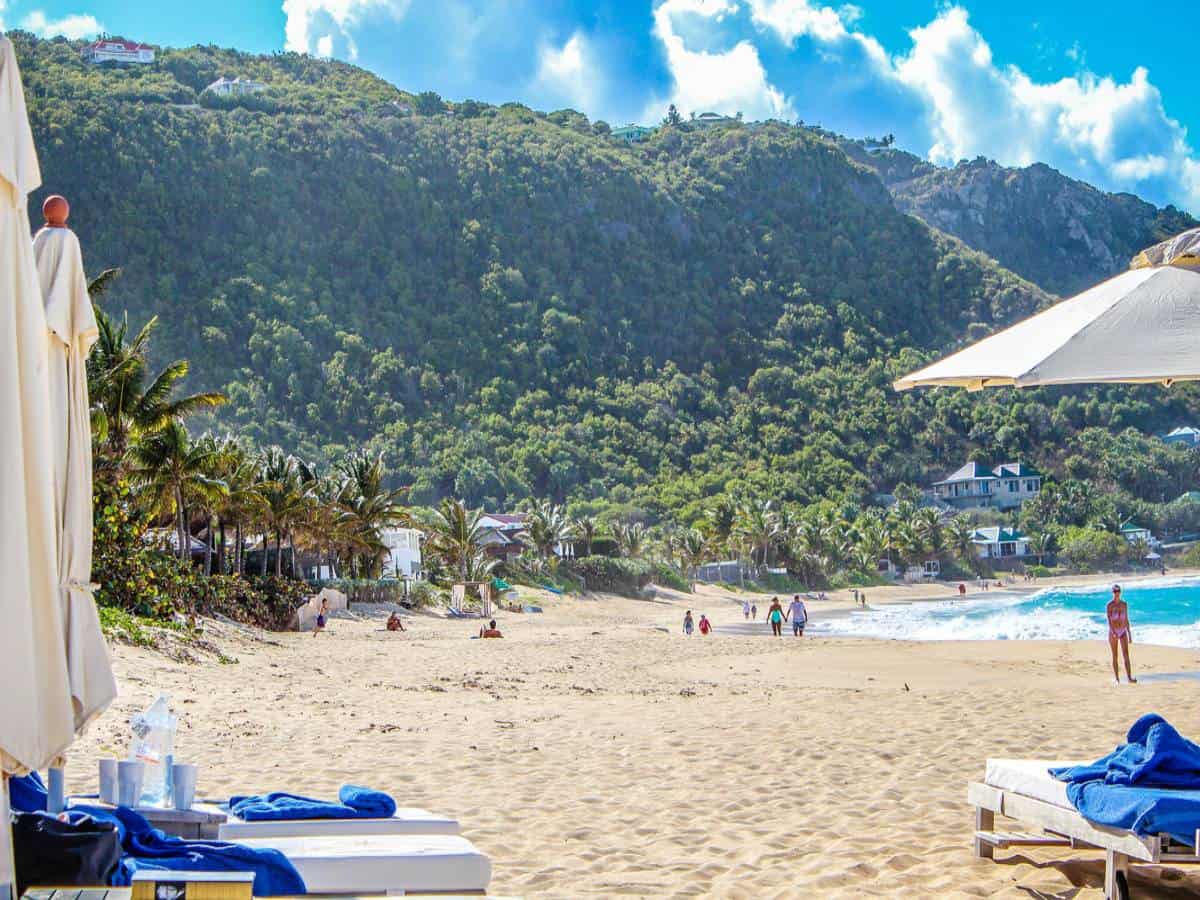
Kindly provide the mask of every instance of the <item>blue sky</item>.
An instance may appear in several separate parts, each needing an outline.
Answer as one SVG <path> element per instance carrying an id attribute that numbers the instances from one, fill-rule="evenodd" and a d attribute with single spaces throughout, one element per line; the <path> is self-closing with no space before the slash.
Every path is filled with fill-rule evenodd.
<path id="1" fill-rule="evenodd" d="M 1200 136 L 1200 106 L 1194 88 L 1195 35 L 1181 24 L 1194 18 L 1193 6 L 1169 0 L 1131 15 L 1128 3 L 1070 0 L 947 3 L 924 0 L 868 0 L 827 6 L 816 0 L 267 0 L 209 0 L 203 5 L 141 0 L 0 0 L 0 24 L 78 37 L 99 29 L 159 44 L 213 43 L 264 52 L 286 48 L 354 61 L 408 90 L 433 89 L 452 99 L 519 100 L 541 109 L 571 106 L 615 124 L 656 121 L 671 101 L 684 112 L 712 110 L 818 123 L 854 136 L 894 133 L 900 146 L 943 164 L 983 154 L 1014 166 L 1041 160 L 1108 190 L 1124 190 L 1200 212 Z"/>

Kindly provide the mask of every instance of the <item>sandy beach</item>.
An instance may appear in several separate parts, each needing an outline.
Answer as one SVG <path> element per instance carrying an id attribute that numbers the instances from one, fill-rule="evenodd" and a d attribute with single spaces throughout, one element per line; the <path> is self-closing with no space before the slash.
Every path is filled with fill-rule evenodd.
<path id="1" fill-rule="evenodd" d="M 177 757 L 202 764 L 199 793 L 210 797 L 276 788 L 329 796 L 345 781 L 388 789 L 403 803 L 453 815 L 494 864 L 493 893 L 533 897 L 628 896 L 797 897 L 907 896 L 1100 898 L 1103 862 L 1096 852 L 998 851 L 996 862 L 973 860 L 966 783 L 982 774 L 987 756 L 1092 758 L 1109 751 L 1137 715 L 1156 710 L 1192 736 L 1200 733 L 1195 681 L 1170 679 L 1112 686 L 1106 647 L 1096 642 L 916 643 L 720 634 L 685 638 L 679 628 L 684 608 L 706 612 L 718 626 L 741 620 L 740 598 L 711 593 L 645 600 L 544 598 L 544 615 L 501 615 L 504 641 L 471 640 L 479 625 L 414 613 L 404 634 L 387 633 L 382 610 L 334 618 L 327 634 L 266 635 L 211 623 L 208 639 L 233 661 L 176 662 L 150 650 L 120 647 L 115 652 L 122 696 L 74 751 L 68 775 L 72 789 L 91 788 L 96 754 L 125 751 L 128 717 L 166 690 L 181 718 Z M 1132 886 L 1155 896 L 1200 896 L 1200 870 L 1143 869 Z M 1134 667 L 1142 674 L 1200 671 L 1200 651 L 1134 646 Z M 923 587 L 868 590 L 872 602 L 909 600 L 941 592 Z M 853 602 L 840 595 L 811 606 L 816 618 Z M 769 598 L 756 594 L 761 618 Z"/>

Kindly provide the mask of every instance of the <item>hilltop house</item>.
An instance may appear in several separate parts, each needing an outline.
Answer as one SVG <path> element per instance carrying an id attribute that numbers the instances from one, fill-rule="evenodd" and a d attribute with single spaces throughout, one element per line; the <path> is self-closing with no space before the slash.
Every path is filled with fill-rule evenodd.
<path id="1" fill-rule="evenodd" d="M 1120 528 L 1120 534 L 1126 541 L 1132 544 L 1142 541 L 1148 546 L 1152 548 L 1158 545 L 1159 541 L 1154 537 L 1150 529 L 1141 526 L 1131 521 L 1122 524 Z"/>
<path id="2" fill-rule="evenodd" d="M 421 531 L 409 528 L 387 528 L 382 530 L 380 537 L 387 550 L 382 567 L 382 575 L 400 578 L 418 578 L 422 577 Z"/>
<path id="3" fill-rule="evenodd" d="M 230 79 L 223 77 L 208 85 L 202 93 L 211 93 L 218 96 L 239 96 L 261 92 L 266 89 L 266 84 L 249 79 L 239 78 Z"/>
<path id="4" fill-rule="evenodd" d="M 1162 442 L 1168 444 L 1181 444 L 1190 447 L 1195 447 L 1200 446 L 1200 429 L 1188 426 L 1178 427 L 1166 434 L 1161 436 Z"/>
<path id="5" fill-rule="evenodd" d="M 630 144 L 634 144 L 642 142 L 646 140 L 656 132 L 657 128 L 632 124 L 628 124 L 621 127 L 612 129 L 611 133 L 612 137 Z"/>
<path id="6" fill-rule="evenodd" d="M 975 529 L 971 542 L 975 547 L 979 557 L 983 559 L 998 559 L 1029 556 L 1030 539 L 1017 529 L 994 526 Z"/>
<path id="7" fill-rule="evenodd" d="M 1003 509 L 1017 507 L 1041 491 L 1043 476 L 1039 471 L 1023 463 L 1004 463 L 991 468 L 977 462 L 969 462 L 944 479 L 932 485 L 932 493 L 935 498 L 956 508 L 992 507 Z"/>
<path id="8" fill-rule="evenodd" d="M 741 121 L 741 113 L 738 113 L 737 117 L 731 117 L 712 112 L 706 112 L 698 114 L 690 121 L 701 127 L 709 127 L 714 125 L 729 124 L 735 124 Z"/>
<path id="9" fill-rule="evenodd" d="M 81 52 L 82 59 L 89 64 L 98 64 L 106 62 L 113 62 L 133 64 L 146 64 L 153 63 L 156 53 L 149 45 L 123 40 L 100 39 L 85 46 Z"/>

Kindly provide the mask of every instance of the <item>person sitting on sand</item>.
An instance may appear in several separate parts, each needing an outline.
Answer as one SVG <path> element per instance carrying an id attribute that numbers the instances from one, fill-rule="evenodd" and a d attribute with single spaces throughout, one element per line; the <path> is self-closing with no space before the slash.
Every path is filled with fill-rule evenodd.
<path id="1" fill-rule="evenodd" d="M 788 611 L 785 615 L 785 620 L 790 616 L 793 627 L 793 635 L 797 637 L 803 637 L 804 631 L 807 621 L 807 612 L 805 604 L 797 593 L 793 598 Z"/>
<path id="2" fill-rule="evenodd" d="M 685 635 L 690 636 L 692 635 L 694 628 L 694 624 L 691 610 L 687 610 L 683 622 L 683 631 Z"/>
<path id="3" fill-rule="evenodd" d="M 709 635 L 712 629 L 711 623 L 704 614 L 701 614 L 698 625 L 699 631 L 702 635 Z"/>
<path id="4" fill-rule="evenodd" d="M 502 638 L 503 636 L 496 626 L 496 622 L 493 618 L 489 622 L 486 628 L 482 628 L 480 632 L 480 638 Z"/>
<path id="5" fill-rule="evenodd" d="M 322 603 L 314 627 L 313 633 L 314 637 L 325 630 L 327 620 L 327 616 L 329 612 L 328 599 L 322 597 Z"/>
<path id="6" fill-rule="evenodd" d="M 1107 603 L 1106 614 L 1109 630 L 1109 640 L 1115 682 L 1120 683 L 1118 663 L 1118 644 L 1123 652 L 1125 669 L 1129 683 L 1136 683 L 1136 679 L 1132 676 L 1129 649 L 1132 638 L 1127 604 L 1122 598 L 1120 585 L 1112 585 L 1112 599 Z"/>
<path id="7" fill-rule="evenodd" d="M 397 612 L 392 612 L 387 621 L 386 626 L 387 630 L 390 632 L 398 631 L 403 632 L 406 630 Z"/>
<path id="8" fill-rule="evenodd" d="M 783 609 L 777 597 L 773 597 L 767 616 L 769 622 L 774 636 L 782 636 L 782 626 L 784 619 L 784 614 Z"/>

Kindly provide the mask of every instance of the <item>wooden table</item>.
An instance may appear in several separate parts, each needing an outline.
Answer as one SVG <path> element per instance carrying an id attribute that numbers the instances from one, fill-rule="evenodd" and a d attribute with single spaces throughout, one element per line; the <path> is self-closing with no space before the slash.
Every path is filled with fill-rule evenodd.
<path id="1" fill-rule="evenodd" d="M 217 838 L 218 827 L 227 820 L 227 816 L 214 804 L 198 802 L 190 809 L 184 810 L 162 807 L 134 807 L 133 811 L 144 817 L 151 825 L 170 835 L 192 840 L 213 840 Z M 106 809 L 114 808 L 94 798 L 73 797 L 68 800 L 68 806 L 86 805 Z M 96 900 L 96 898 L 81 898 L 81 900 Z"/>

